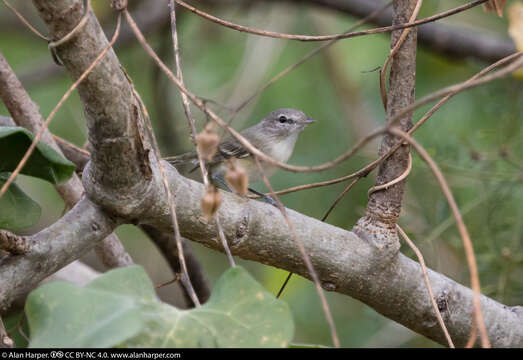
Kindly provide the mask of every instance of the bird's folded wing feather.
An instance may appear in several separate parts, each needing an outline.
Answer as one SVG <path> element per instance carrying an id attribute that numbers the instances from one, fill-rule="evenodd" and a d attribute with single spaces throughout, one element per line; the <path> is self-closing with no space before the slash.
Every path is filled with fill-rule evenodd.
<path id="1" fill-rule="evenodd" d="M 231 138 L 224 141 L 218 145 L 217 153 L 213 157 L 211 161 L 206 164 L 209 166 L 219 164 L 227 159 L 234 158 L 240 159 L 245 158 L 251 155 L 236 139 Z M 194 151 L 175 156 L 163 158 L 174 166 L 189 164 L 197 165 L 188 172 L 192 172 L 198 168 L 197 152 Z"/>
<path id="2" fill-rule="evenodd" d="M 232 158 L 242 159 L 251 155 L 236 139 L 228 139 L 219 144 L 217 153 L 214 156 L 210 164 L 214 164 L 219 163 L 225 160 Z"/>

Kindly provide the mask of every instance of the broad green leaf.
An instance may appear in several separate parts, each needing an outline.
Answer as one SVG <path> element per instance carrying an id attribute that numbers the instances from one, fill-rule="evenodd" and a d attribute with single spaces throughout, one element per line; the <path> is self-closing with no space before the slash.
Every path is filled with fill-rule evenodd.
<path id="1" fill-rule="evenodd" d="M 199 308 L 181 311 L 166 304 L 159 304 L 150 306 L 148 311 L 144 312 L 146 324 L 146 330 L 126 343 L 125 346 L 169 347 L 286 347 L 294 334 L 294 326 L 291 313 L 286 303 L 277 299 L 269 293 L 240 266 L 227 270 L 217 282 L 208 302 Z"/>
<path id="2" fill-rule="evenodd" d="M 66 282 L 54 282 L 42 286 L 34 291 L 29 295 L 25 309 L 30 329 L 30 347 L 110 347 L 120 343 L 138 333 L 143 327 L 143 322 L 136 303 L 133 298 L 96 290 L 86 287 L 82 288 Z"/>
<path id="3" fill-rule="evenodd" d="M 37 223 L 40 218 L 41 212 L 40 206 L 26 194 L 15 184 L 11 184 L 7 190 L 0 199 L 0 229 L 5 229 L 15 231 L 29 227 Z M 9 174 L 5 173 L 0 173 L 0 188 L 7 181 Z"/>
<path id="4" fill-rule="evenodd" d="M 63 182 L 71 177 L 75 169 L 75 165 L 60 155 L 56 151 L 46 144 L 39 142 L 20 173 L 27 175 L 40 178 L 55 184 Z M 0 127 L 0 172 L 11 172 L 15 169 L 34 139 L 34 135 L 23 127 Z"/>
<path id="5" fill-rule="evenodd" d="M 227 270 L 217 283 L 209 301 L 201 307 L 190 310 L 180 310 L 162 302 L 156 297 L 153 285 L 142 268 L 138 266 L 109 271 L 83 288 L 61 283 L 45 285 L 30 294 L 26 307 L 27 315 L 31 331 L 31 347 L 59 346 L 66 347 L 114 346 L 125 347 L 286 347 L 293 335 L 294 326 L 288 306 L 263 289 L 243 268 L 238 267 Z M 136 320 L 140 324 L 135 332 Z"/>

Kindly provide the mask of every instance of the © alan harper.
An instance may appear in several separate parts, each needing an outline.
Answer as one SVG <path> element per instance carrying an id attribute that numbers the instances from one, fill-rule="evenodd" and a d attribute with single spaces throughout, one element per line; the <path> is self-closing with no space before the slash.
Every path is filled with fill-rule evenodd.
<path id="1" fill-rule="evenodd" d="M 181 353 L 157 352 L 145 352 L 147 351 L 137 352 L 134 351 L 130 352 L 109 351 L 105 350 L 103 351 L 50 351 L 46 352 L 24 351 L 16 351 L 2 352 L 0 357 L 3 359 L 56 359 L 113 359 L 181 359 Z"/>

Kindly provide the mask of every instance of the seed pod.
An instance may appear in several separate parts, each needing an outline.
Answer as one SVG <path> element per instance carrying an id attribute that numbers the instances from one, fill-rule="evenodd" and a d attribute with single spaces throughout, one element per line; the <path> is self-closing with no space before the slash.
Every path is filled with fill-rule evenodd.
<path id="1" fill-rule="evenodd" d="M 210 161 L 217 152 L 217 147 L 219 143 L 219 137 L 215 130 L 214 123 L 209 122 L 202 131 L 196 137 L 197 150 L 202 157 L 206 161 Z"/>
<path id="2" fill-rule="evenodd" d="M 247 195 L 249 181 L 247 172 L 237 163 L 237 159 L 233 158 L 228 160 L 227 166 L 228 168 L 225 177 L 227 184 L 238 194 L 243 196 Z"/>
<path id="3" fill-rule="evenodd" d="M 209 185 L 205 193 L 201 199 L 201 208 L 205 218 L 209 220 L 212 218 L 221 205 L 222 199 L 221 195 L 217 188 L 213 185 Z"/>

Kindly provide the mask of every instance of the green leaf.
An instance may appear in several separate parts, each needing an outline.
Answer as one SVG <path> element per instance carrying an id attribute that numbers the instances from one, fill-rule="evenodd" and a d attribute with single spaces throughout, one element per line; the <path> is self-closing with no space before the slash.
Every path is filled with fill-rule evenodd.
<path id="1" fill-rule="evenodd" d="M 38 203 L 33 200 L 26 194 L 15 184 L 11 184 L 0 200 L 0 229 L 5 229 L 14 231 L 26 228 L 36 224 L 40 218 L 41 212 L 41 208 Z M 7 181 L 9 174 L 5 173 L 0 173 L 0 188 Z"/>
<path id="2" fill-rule="evenodd" d="M 28 298 L 25 308 L 31 335 L 30 347 L 110 347 L 120 343 L 138 333 L 143 327 L 143 323 L 135 302 L 131 297 L 122 296 L 86 287 L 82 288 L 65 282 L 54 282 L 45 285 L 32 292 Z"/>
<path id="3" fill-rule="evenodd" d="M 294 326 L 289 308 L 285 302 L 278 300 L 250 276 L 247 271 L 240 267 L 235 267 L 226 271 L 218 281 L 208 302 L 199 308 L 181 311 L 166 304 L 157 304 L 155 312 L 145 312 L 146 327 L 145 331 L 127 342 L 125 346 L 172 347 L 286 347 L 294 334 Z"/>
<path id="4" fill-rule="evenodd" d="M 107 272 L 83 288 L 64 283 L 53 283 L 42 286 L 30 294 L 26 306 L 26 311 L 31 333 L 31 347 L 116 347 L 286 347 L 293 335 L 294 326 L 288 304 L 274 298 L 241 267 L 231 268 L 224 273 L 217 283 L 209 301 L 203 306 L 190 310 L 180 310 L 162 302 L 156 297 L 154 287 L 144 270 L 137 265 Z"/>
<path id="5" fill-rule="evenodd" d="M 60 155 L 56 151 L 46 144 L 39 142 L 20 173 L 39 178 L 50 182 L 56 184 L 66 181 L 71 177 L 75 169 L 75 165 Z M 15 169 L 34 139 L 34 135 L 26 129 L 21 127 L 0 127 L 0 172 L 11 172 Z"/>

